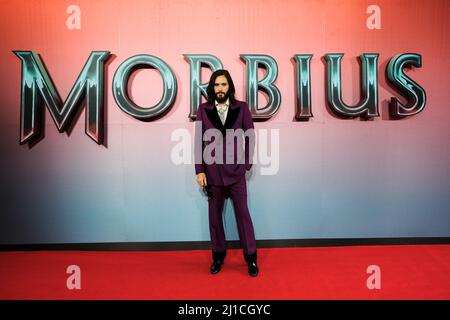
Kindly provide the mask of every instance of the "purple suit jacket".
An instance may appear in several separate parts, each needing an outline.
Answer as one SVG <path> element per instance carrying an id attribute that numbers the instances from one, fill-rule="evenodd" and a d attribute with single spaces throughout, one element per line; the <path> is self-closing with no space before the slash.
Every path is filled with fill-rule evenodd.
<path id="1" fill-rule="evenodd" d="M 251 169 L 254 149 L 255 136 L 252 115 L 246 102 L 238 101 L 230 104 L 224 126 L 221 121 L 216 107 L 207 103 L 202 104 L 198 107 L 195 132 L 195 170 L 196 174 L 203 172 L 206 174 L 208 184 L 215 185 L 229 185 L 237 181 L 244 176 L 246 171 Z M 209 164 L 204 162 L 203 151 L 206 146 L 214 140 L 204 142 L 202 138 L 205 132 L 210 129 L 216 129 L 221 132 L 223 152 L 223 159 Z M 232 139 L 228 139 L 232 136 L 227 136 L 227 129 L 242 129 L 245 133 L 245 143 L 237 143 L 238 138 Z M 233 161 L 227 160 L 227 150 L 230 150 L 234 139 L 234 157 Z M 244 161 L 238 159 L 238 155 L 244 156 Z M 213 151 L 211 155 L 216 155 Z"/>

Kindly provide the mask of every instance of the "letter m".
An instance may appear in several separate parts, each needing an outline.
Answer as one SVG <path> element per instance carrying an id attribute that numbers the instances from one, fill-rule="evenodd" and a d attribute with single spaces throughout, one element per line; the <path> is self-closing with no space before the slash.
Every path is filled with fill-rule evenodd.
<path id="1" fill-rule="evenodd" d="M 71 125 L 85 97 L 87 109 L 85 113 L 85 133 L 97 143 L 102 145 L 103 139 L 103 117 L 104 113 L 103 98 L 103 84 L 104 64 L 110 55 L 110 51 L 93 51 L 90 55 L 64 103 L 62 101 L 39 55 L 32 51 L 12 51 L 22 60 L 21 101 L 20 132 L 20 144 L 38 140 L 43 133 L 43 119 L 45 115 L 44 102 L 47 107 L 57 127 L 59 132 L 65 132 Z"/>

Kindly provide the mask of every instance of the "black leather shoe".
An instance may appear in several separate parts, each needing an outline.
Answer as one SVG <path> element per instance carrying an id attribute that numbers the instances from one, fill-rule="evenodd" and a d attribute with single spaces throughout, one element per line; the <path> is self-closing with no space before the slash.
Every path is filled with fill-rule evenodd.
<path id="1" fill-rule="evenodd" d="M 219 271 L 220 273 L 222 262 L 220 261 L 214 261 L 211 266 L 210 271 L 211 274 L 217 274 Z"/>
<path id="2" fill-rule="evenodd" d="M 250 276 L 255 277 L 257 276 L 259 271 L 256 262 L 252 262 L 248 264 L 248 272 Z"/>

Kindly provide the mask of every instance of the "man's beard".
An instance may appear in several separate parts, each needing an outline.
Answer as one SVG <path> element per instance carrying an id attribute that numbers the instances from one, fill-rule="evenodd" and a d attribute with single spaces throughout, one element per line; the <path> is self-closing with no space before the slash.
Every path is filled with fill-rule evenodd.
<path id="1" fill-rule="evenodd" d="M 215 98 L 218 103 L 223 103 L 227 101 L 225 100 L 227 100 L 229 96 L 228 92 L 220 96 L 216 93 Z"/>

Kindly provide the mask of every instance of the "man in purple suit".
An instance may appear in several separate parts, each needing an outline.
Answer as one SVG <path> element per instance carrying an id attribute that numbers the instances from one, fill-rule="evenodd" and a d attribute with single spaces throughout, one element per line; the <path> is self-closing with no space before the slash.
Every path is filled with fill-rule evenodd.
<path id="1" fill-rule="evenodd" d="M 235 89 L 232 79 L 227 70 L 217 70 L 212 75 L 207 89 L 208 101 L 200 105 L 197 112 L 197 118 L 195 132 L 195 167 L 197 184 L 204 188 L 208 195 L 209 219 L 209 226 L 212 245 L 212 252 L 213 262 L 210 269 L 211 274 L 215 274 L 220 271 L 226 255 L 226 242 L 222 215 L 225 198 L 230 197 L 233 203 L 237 224 L 238 232 L 249 274 L 254 277 L 258 275 L 256 244 L 253 225 L 247 204 L 247 191 L 245 173 L 251 169 L 255 138 L 252 116 L 247 103 L 234 99 Z"/>

